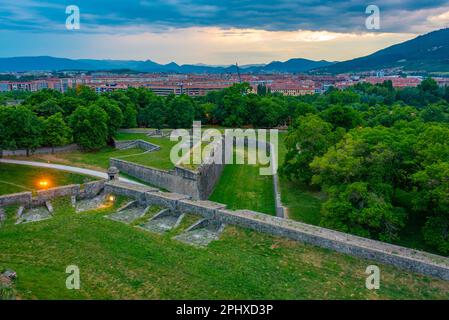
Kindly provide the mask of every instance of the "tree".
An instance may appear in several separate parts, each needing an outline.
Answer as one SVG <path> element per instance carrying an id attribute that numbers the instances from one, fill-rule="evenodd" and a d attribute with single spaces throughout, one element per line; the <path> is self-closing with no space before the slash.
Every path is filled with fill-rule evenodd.
<path id="1" fill-rule="evenodd" d="M 123 116 L 122 128 L 133 128 L 137 127 L 137 106 L 132 101 L 130 97 L 126 95 L 126 91 L 118 90 L 120 91 L 114 91 L 108 94 L 108 98 L 113 100 L 117 102 L 120 109 L 121 109 Z"/>
<path id="2" fill-rule="evenodd" d="M 103 109 L 107 115 L 108 140 L 112 140 L 116 135 L 119 128 L 121 128 L 124 119 L 122 111 L 119 107 L 117 102 L 102 95 L 95 103 L 95 105 Z"/>
<path id="3" fill-rule="evenodd" d="M 347 130 L 353 128 L 362 123 L 361 119 L 360 114 L 350 107 L 341 105 L 334 105 L 324 111 L 322 114 L 324 120 L 332 124 L 336 128 L 341 127 Z"/>
<path id="4" fill-rule="evenodd" d="M 370 189 L 369 184 L 365 182 L 355 182 L 350 184 L 338 186 L 334 186 L 328 190 L 329 194 L 329 199 L 323 204 L 321 225 L 362 236 L 379 238 L 384 241 L 390 241 L 397 238 L 397 233 L 405 224 L 405 214 L 404 210 L 400 208 L 396 208 L 386 199 Z"/>
<path id="5" fill-rule="evenodd" d="M 101 147 L 105 146 L 108 139 L 108 129 L 107 124 L 108 120 L 108 116 L 102 108 L 94 104 L 88 107 L 78 107 L 69 119 L 69 124 L 73 131 L 74 141 L 80 145 L 83 148 L 90 150 L 100 149 Z"/>
<path id="6" fill-rule="evenodd" d="M 438 93 L 438 88 L 439 88 L 437 83 L 434 79 L 430 78 L 426 78 L 426 79 L 422 81 L 420 85 L 418 85 L 418 89 L 422 91 L 423 92 L 427 92 L 437 96 Z"/>
<path id="7" fill-rule="evenodd" d="M 58 103 L 62 110 L 64 116 L 67 117 L 73 113 L 78 107 L 83 105 L 84 103 L 82 99 L 76 97 L 72 97 L 65 95 L 60 99 L 59 99 Z"/>
<path id="8" fill-rule="evenodd" d="M 8 127 L 9 137 L 14 139 L 16 147 L 20 149 L 26 149 L 27 153 L 27 156 L 29 156 L 30 151 L 35 149 L 41 146 L 42 142 L 42 123 L 36 115 L 28 108 L 24 106 L 20 106 L 11 108 L 11 112 L 8 121 L 7 125 Z"/>
<path id="9" fill-rule="evenodd" d="M 16 147 L 15 141 L 13 137 L 12 135 L 11 137 L 12 131 L 11 133 L 10 121 L 11 113 L 13 112 L 13 108 L 8 107 L 0 106 L 0 150 L 4 149 L 8 150 L 9 149 L 15 149 Z"/>
<path id="10" fill-rule="evenodd" d="M 309 166 L 310 162 L 316 157 L 324 154 L 331 145 L 338 139 L 336 134 L 332 132 L 332 125 L 326 122 L 316 115 L 309 114 L 297 119 L 288 133 L 285 139 L 285 143 L 287 152 L 284 163 L 280 169 L 280 173 L 285 177 L 290 178 L 295 178 L 303 182 L 310 183 L 312 175 L 312 172 Z"/>
<path id="11" fill-rule="evenodd" d="M 77 97 L 83 100 L 85 105 L 95 102 L 97 100 L 98 96 L 93 89 L 90 88 L 86 86 L 80 86 L 76 88 L 75 92 Z"/>
<path id="12" fill-rule="evenodd" d="M 70 143 L 72 138 L 72 134 L 71 130 L 65 122 L 61 113 L 58 113 L 52 116 L 51 116 L 44 120 L 43 127 L 43 134 L 44 144 L 53 148 L 57 146 L 62 146 Z"/>
<path id="13" fill-rule="evenodd" d="M 446 216 L 433 216 L 428 218 L 424 227 L 423 226 L 423 231 L 424 241 L 430 246 L 437 249 L 440 252 L 444 254 L 449 254 L 449 218 Z"/>
<path id="14" fill-rule="evenodd" d="M 449 162 L 437 162 L 426 167 L 425 169 L 414 174 L 413 177 L 419 188 L 419 192 L 420 196 L 415 199 L 414 203 L 417 209 L 428 214 L 427 220 L 423 230 L 424 239 L 426 243 L 444 254 L 449 253 L 449 166 Z"/>
<path id="15" fill-rule="evenodd" d="M 123 119 L 122 128 L 136 128 L 137 126 L 137 111 L 134 105 L 130 103 L 125 106 L 123 112 Z"/>
<path id="16" fill-rule="evenodd" d="M 426 122 L 449 122 L 449 113 L 448 111 L 449 109 L 447 105 L 442 103 L 437 103 L 439 104 L 433 104 L 429 105 L 422 110 L 421 114 L 421 118 Z"/>
<path id="17" fill-rule="evenodd" d="M 58 113 L 62 113 L 63 109 L 59 106 L 57 101 L 54 99 L 50 99 L 40 103 L 34 107 L 34 111 L 38 116 L 45 117 L 49 117 Z"/>
<path id="18" fill-rule="evenodd" d="M 168 114 L 171 116 L 167 118 L 168 123 L 171 128 L 191 128 L 194 120 L 195 110 L 194 104 L 192 100 L 188 95 L 182 95 L 171 100 L 168 104 Z"/>
<path id="19" fill-rule="evenodd" d="M 259 84 L 257 87 L 257 95 L 261 96 L 265 96 L 271 94 L 271 88 L 270 88 L 263 84 Z"/>
<path id="20" fill-rule="evenodd" d="M 34 106 L 38 105 L 47 101 L 52 100 L 58 101 L 62 96 L 61 92 L 51 89 L 44 89 L 33 93 L 27 97 L 26 98 L 24 102 L 25 105 Z"/>
<path id="21" fill-rule="evenodd" d="M 312 178 L 312 183 L 319 185 L 328 193 L 329 197 L 323 208 L 322 224 L 329 227 L 334 227 L 344 231 L 348 231 L 385 240 L 394 240 L 405 224 L 406 214 L 405 210 L 394 205 L 395 199 L 395 190 L 410 189 L 411 179 L 407 171 L 414 167 L 410 160 L 414 158 L 412 145 L 414 132 L 409 128 L 391 128 L 378 127 L 374 128 L 357 128 L 350 131 L 335 146 L 330 148 L 323 156 L 315 157 L 310 166 L 315 174 Z"/>
<path id="22" fill-rule="evenodd" d="M 152 92 L 145 92 L 145 98 L 141 102 L 142 104 L 138 111 L 138 124 L 141 126 L 154 128 L 161 129 L 167 122 L 167 110 L 166 103 L 163 98 L 156 95 Z"/>

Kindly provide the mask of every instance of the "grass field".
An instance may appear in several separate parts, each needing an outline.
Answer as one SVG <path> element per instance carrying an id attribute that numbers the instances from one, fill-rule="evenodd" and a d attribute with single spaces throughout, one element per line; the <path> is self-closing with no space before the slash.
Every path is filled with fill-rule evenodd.
<path id="1" fill-rule="evenodd" d="M 77 151 L 65 153 L 44 155 L 33 155 L 29 157 L 14 157 L 14 159 L 33 161 L 48 162 L 60 164 L 71 165 L 102 171 L 106 171 L 109 166 L 109 158 L 117 158 L 136 163 L 161 169 L 170 169 L 174 167 L 170 160 L 170 153 L 171 147 L 177 142 L 172 142 L 167 138 L 150 138 L 143 134 L 119 133 L 118 140 L 125 140 L 142 139 L 161 146 L 161 150 L 149 153 L 143 154 L 144 150 L 138 148 L 134 148 L 125 150 L 118 150 L 110 146 L 105 147 L 98 151 L 92 152 Z"/>
<path id="2" fill-rule="evenodd" d="M 273 176 L 260 175 L 258 165 L 253 165 L 245 164 L 241 165 L 237 164 L 227 164 L 212 194 L 209 199 L 221 203 L 226 204 L 231 209 L 246 209 L 260 212 L 272 215 L 275 215 L 275 205 L 273 185 Z"/>
<path id="3" fill-rule="evenodd" d="M 381 289 L 373 292 L 365 289 L 365 270 L 372 262 L 351 257 L 292 241 L 266 235 L 237 227 L 227 226 L 219 241 L 212 242 L 207 248 L 195 248 L 171 239 L 199 218 L 191 216 L 177 229 L 163 236 L 150 233 L 140 229 L 104 218 L 107 211 L 95 211 L 76 215 L 67 199 L 54 201 L 55 215 L 49 220 L 16 226 L 13 221 L 14 207 L 7 210 L 9 220 L 0 230 L 0 269 L 11 268 L 19 275 L 14 285 L 19 299 L 448 299 L 449 282 L 413 274 L 388 266 L 381 266 Z M 81 290 L 67 290 L 64 284 L 68 275 L 64 272 L 69 264 L 80 267 Z"/>
<path id="4" fill-rule="evenodd" d="M 94 180 L 95 178 L 67 172 L 42 168 L 36 168 L 28 166 L 9 164 L 2 164 L 0 166 L 0 195 L 8 194 L 27 191 L 35 191 L 40 189 L 39 185 L 39 181 L 44 180 L 49 183 L 48 188 L 72 184 L 80 184 Z"/>
<path id="5" fill-rule="evenodd" d="M 135 133 L 118 133 L 117 140 L 143 140 L 157 145 L 161 147 L 160 151 L 156 151 L 149 153 L 143 154 L 139 154 L 132 156 L 118 157 L 124 160 L 151 167 L 168 170 L 174 168 L 174 164 L 170 160 L 170 154 L 172 147 L 178 142 L 174 142 L 167 138 L 161 138 L 149 137 L 145 134 Z"/>
<path id="6" fill-rule="evenodd" d="M 279 180 L 282 202 L 285 207 L 287 207 L 287 214 L 290 219 L 310 224 L 319 225 L 321 217 L 321 213 L 320 213 L 322 204 L 325 199 L 324 193 L 322 193 L 305 186 L 297 181 L 290 181 L 282 177 Z M 286 153 L 286 150 L 284 142 L 285 134 L 279 134 L 279 146 L 278 150 L 279 164 L 281 165 L 284 161 Z"/>

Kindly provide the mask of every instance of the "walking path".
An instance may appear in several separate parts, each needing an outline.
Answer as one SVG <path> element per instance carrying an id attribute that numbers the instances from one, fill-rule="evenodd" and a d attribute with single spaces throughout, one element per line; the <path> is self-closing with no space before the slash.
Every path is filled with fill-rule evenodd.
<path id="1" fill-rule="evenodd" d="M 46 168 L 66 171 L 81 174 L 88 175 L 96 177 L 103 179 L 108 179 L 107 173 L 102 172 L 78 167 L 63 165 L 40 162 L 28 161 L 5 159 L 0 159 L 0 163 L 13 164 L 24 165 L 36 167 Z M 119 180 L 123 182 L 132 184 L 136 185 L 145 186 L 144 184 L 128 179 L 120 177 Z"/>

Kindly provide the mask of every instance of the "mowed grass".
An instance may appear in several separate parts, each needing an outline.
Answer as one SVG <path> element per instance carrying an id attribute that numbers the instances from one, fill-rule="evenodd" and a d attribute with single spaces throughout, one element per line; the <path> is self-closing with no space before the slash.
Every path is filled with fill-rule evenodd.
<path id="1" fill-rule="evenodd" d="M 287 179 L 280 176 L 279 182 L 281 194 L 281 200 L 284 206 L 287 207 L 287 214 L 290 219 L 314 225 L 319 225 L 321 218 L 321 207 L 326 198 L 325 194 L 306 186 L 298 181 L 290 181 Z M 286 152 L 287 152 L 284 141 L 285 137 L 285 133 L 281 133 L 279 136 L 279 143 L 278 150 L 279 164 L 282 165 L 285 159 Z"/>
<path id="2" fill-rule="evenodd" d="M 110 209 L 79 214 L 74 213 L 67 198 L 54 201 L 55 215 L 49 220 L 16 226 L 12 221 L 16 208 L 8 208 L 8 222 L 0 230 L 0 269 L 11 268 L 19 274 L 14 286 L 19 299 L 448 299 L 449 282 L 410 273 L 388 266 L 381 266 L 381 289 L 376 291 L 365 290 L 365 268 L 373 262 L 351 257 L 326 250 L 232 226 L 227 226 L 219 241 L 212 242 L 207 248 L 196 248 L 171 239 L 200 218 L 189 215 L 179 228 L 163 236 L 104 218 Z M 80 268 L 81 290 L 66 290 L 66 267 L 74 264 Z"/>
<path id="3" fill-rule="evenodd" d="M 170 154 L 172 147 L 178 143 L 175 141 L 171 141 L 169 137 L 159 138 L 153 137 L 149 137 L 145 134 L 137 133 L 124 133 L 120 132 L 117 136 L 117 140 L 143 140 L 152 143 L 161 147 L 160 150 L 148 153 L 142 154 L 143 151 L 141 151 L 137 154 L 129 156 L 119 156 L 121 159 L 143 165 L 166 170 L 173 169 L 174 165 L 170 159 Z"/>
<path id="4" fill-rule="evenodd" d="M 260 165 L 238 164 L 227 164 L 212 194 L 209 199 L 227 205 L 229 209 L 246 209 L 260 212 L 272 215 L 275 215 L 275 205 L 273 181 L 273 177 L 268 175 L 260 175 Z M 243 152 L 238 150 L 235 152 Z"/>
<path id="5" fill-rule="evenodd" d="M 118 150 L 109 146 L 97 151 L 88 152 L 86 151 L 77 151 L 57 154 L 37 155 L 33 155 L 29 157 L 14 157 L 14 159 L 30 161 L 34 161 L 51 163 L 68 165 L 86 168 L 101 171 L 106 171 L 109 166 L 109 159 L 111 158 L 142 153 L 143 150 L 136 148 L 124 150 Z"/>
<path id="6" fill-rule="evenodd" d="M 72 184 L 82 184 L 94 180 L 95 178 L 68 172 L 43 168 L 37 168 L 28 166 L 11 164 L 6 164 L 0 163 L 0 195 L 29 191 L 35 191 L 40 189 L 39 184 L 40 181 L 44 180 L 48 182 L 48 188 L 49 188 Z"/>
<path id="7" fill-rule="evenodd" d="M 144 153 L 145 151 L 139 148 L 133 148 L 125 150 L 119 150 L 109 146 L 102 148 L 101 150 L 89 152 L 85 151 L 77 151 L 64 153 L 44 155 L 33 155 L 29 157 L 14 157 L 14 159 L 23 160 L 44 162 L 69 165 L 87 168 L 102 171 L 106 171 L 109 166 L 109 158 L 117 158 L 143 165 L 161 169 L 170 169 L 174 167 L 170 160 L 170 153 L 171 147 L 177 143 L 172 142 L 167 138 L 150 138 L 143 134 L 119 133 L 117 139 L 122 140 L 142 139 L 161 146 L 161 150 L 148 153 Z"/>

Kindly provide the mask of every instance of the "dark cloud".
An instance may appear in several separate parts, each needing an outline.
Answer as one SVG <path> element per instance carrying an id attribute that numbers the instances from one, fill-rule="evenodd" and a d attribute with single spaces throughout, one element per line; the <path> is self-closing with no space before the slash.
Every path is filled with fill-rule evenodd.
<path id="1" fill-rule="evenodd" d="M 365 30 L 365 8 L 371 4 L 377 5 L 381 11 L 382 32 L 404 32 L 417 31 L 426 25 L 428 16 L 449 7 L 449 0 L 420 1 L 404 0 L 382 1 L 340 1 L 308 0 L 304 1 L 286 0 L 171 0 L 95 0 L 74 0 L 67 4 L 79 5 L 82 21 L 85 26 L 84 31 L 93 32 L 108 32 L 108 30 L 125 30 L 122 32 L 131 32 L 147 28 L 153 31 L 158 29 L 200 26 L 214 26 L 228 28 L 251 28 L 269 30 L 323 30 L 344 32 Z M 0 29 L 7 30 L 55 31 L 64 29 L 65 17 L 65 5 L 56 0 L 0 0 Z"/>

